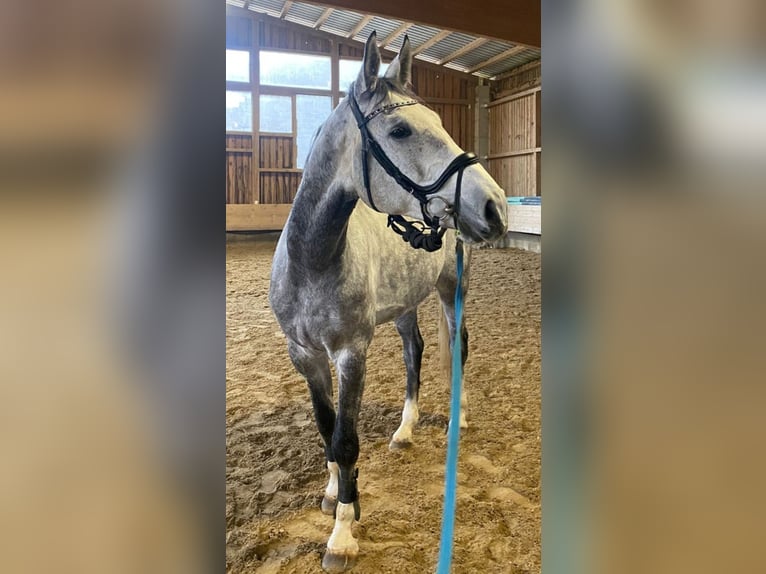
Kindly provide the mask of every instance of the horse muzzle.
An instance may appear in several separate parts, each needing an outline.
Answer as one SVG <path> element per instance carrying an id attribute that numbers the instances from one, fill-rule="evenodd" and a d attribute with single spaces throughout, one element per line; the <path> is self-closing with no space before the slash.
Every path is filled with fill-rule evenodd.
<path id="1" fill-rule="evenodd" d="M 505 202 L 501 202 L 493 198 L 488 198 L 479 209 L 473 209 L 467 203 L 463 204 L 457 219 L 459 231 L 469 243 L 478 243 L 494 241 L 504 236 L 507 230 L 507 210 Z"/>

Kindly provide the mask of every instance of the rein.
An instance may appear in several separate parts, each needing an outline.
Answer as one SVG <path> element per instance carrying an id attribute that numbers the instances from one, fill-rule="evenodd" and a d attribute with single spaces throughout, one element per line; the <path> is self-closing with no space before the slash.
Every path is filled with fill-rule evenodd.
<path id="1" fill-rule="evenodd" d="M 372 197 L 369 176 L 369 157 L 370 153 L 389 176 L 393 178 L 399 186 L 415 197 L 420 203 L 424 223 L 408 221 L 400 215 L 388 215 L 388 226 L 414 248 L 432 252 L 441 248 L 443 235 L 446 231 L 446 227 L 441 226 L 442 218 L 432 215 L 429 211 L 429 203 L 436 198 L 445 204 L 443 219 L 453 215 L 457 229 L 457 217 L 459 213 L 462 178 L 465 168 L 480 161 L 474 153 L 465 152 L 455 157 L 436 180 L 428 185 L 420 185 L 409 178 L 392 162 L 380 145 L 373 137 L 368 128 L 368 122 L 378 115 L 400 107 L 415 105 L 421 103 L 415 100 L 407 100 L 378 107 L 365 117 L 362 113 L 351 89 L 349 96 L 351 107 L 362 137 L 362 162 L 364 183 L 369 204 L 376 211 L 380 211 L 375 205 Z M 457 176 L 454 204 L 451 205 L 441 198 L 427 197 L 440 190 L 455 172 Z M 426 226 L 431 229 L 426 233 Z"/>

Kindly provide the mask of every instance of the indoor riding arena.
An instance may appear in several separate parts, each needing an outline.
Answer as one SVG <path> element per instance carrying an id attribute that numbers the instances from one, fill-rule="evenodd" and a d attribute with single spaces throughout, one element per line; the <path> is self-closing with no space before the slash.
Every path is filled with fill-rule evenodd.
<path id="1" fill-rule="evenodd" d="M 465 321 L 469 336 L 469 353 L 464 372 L 468 428 L 461 430 L 452 573 L 540 573 L 541 502 L 540 269 L 540 24 L 510 10 L 504 17 L 514 25 L 492 28 L 492 11 L 471 21 L 455 21 L 427 9 L 438 2 L 411 3 L 409 8 L 378 2 L 343 2 L 320 4 L 274 0 L 227 0 L 226 220 L 227 230 L 227 429 L 226 555 L 228 573 L 320 573 L 335 519 L 319 510 L 328 481 L 324 443 L 316 425 L 308 385 L 289 357 L 286 337 L 269 303 L 270 277 L 276 246 L 302 178 L 313 136 L 360 72 L 365 42 L 375 30 L 384 70 L 402 48 L 406 34 L 412 49 L 412 91 L 439 116 L 446 131 L 462 150 L 474 152 L 506 196 L 508 232 L 498 240 L 471 249 L 470 286 L 465 298 Z M 438 328 L 442 305 L 434 292 L 418 307 L 418 323 L 424 341 L 418 420 L 409 449 L 390 450 L 389 442 L 402 421 L 406 382 L 402 340 L 392 321 L 378 326 L 367 354 L 365 389 L 357 420 L 360 519 L 352 524 L 359 552 L 351 572 L 411 574 L 435 572 L 440 545 L 450 402 L 450 377 L 440 365 Z M 333 370 L 336 401 L 339 386 Z M 390 242 L 402 241 L 392 232 Z"/>

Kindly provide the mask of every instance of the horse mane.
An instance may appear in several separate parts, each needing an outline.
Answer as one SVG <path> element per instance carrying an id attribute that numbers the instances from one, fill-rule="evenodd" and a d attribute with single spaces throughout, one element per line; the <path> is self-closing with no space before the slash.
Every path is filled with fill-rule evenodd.
<path id="1" fill-rule="evenodd" d="M 308 164 L 316 141 L 318 138 L 326 122 L 326 121 L 321 123 L 314 133 L 310 142 L 305 162 L 305 164 Z"/>

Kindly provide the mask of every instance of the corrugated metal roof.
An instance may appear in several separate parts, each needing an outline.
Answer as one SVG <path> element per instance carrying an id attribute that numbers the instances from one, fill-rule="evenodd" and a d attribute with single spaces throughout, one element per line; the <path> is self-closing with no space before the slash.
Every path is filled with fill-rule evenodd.
<path id="1" fill-rule="evenodd" d="M 376 31 L 378 40 L 382 40 L 396 29 L 401 23 L 400 21 L 387 19 L 379 17 L 375 17 L 353 37 L 355 40 L 363 42 L 366 41 L 372 31 Z"/>
<path id="2" fill-rule="evenodd" d="M 409 38 L 411 46 L 416 49 L 441 31 L 440 29 L 423 25 L 414 25 L 407 30 L 406 34 Z M 399 51 L 403 42 L 404 34 L 403 34 L 390 45 L 390 49 L 394 51 Z"/>
<path id="3" fill-rule="evenodd" d="M 284 5 L 284 0 L 251 0 L 249 7 L 250 10 L 270 15 L 275 17 L 279 16 Z"/>
<path id="4" fill-rule="evenodd" d="M 484 68 L 481 71 L 487 74 L 491 77 L 503 73 L 512 69 L 523 65 L 527 63 L 540 58 L 540 52 L 537 50 L 525 50 L 525 51 Z"/>
<path id="5" fill-rule="evenodd" d="M 362 19 L 363 15 L 354 12 L 342 10 L 335 10 L 328 19 L 321 27 L 320 29 L 325 31 L 346 37 Z"/>
<path id="6" fill-rule="evenodd" d="M 465 69 L 470 69 L 479 64 L 495 56 L 508 50 L 510 48 L 507 44 L 496 41 L 490 41 L 453 60 L 451 64 L 457 64 Z"/>
<path id="7" fill-rule="evenodd" d="M 422 56 L 438 61 L 451 54 L 475 40 L 478 37 L 456 32 L 447 36 L 443 39 L 421 53 Z"/>
<path id="8" fill-rule="evenodd" d="M 448 68 L 464 72 L 514 47 L 514 44 L 497 40 L 491 40 L 443 65 Z M 435 63 L 440 61 L 476 40 L 478 36 L 456 32 L 452 32 L 414 57 L 424 61 Z M 346 38 L 363 19 L 363 14 L 347 10 L 335 9 L 326 21 L 321 25 L 320 30 Z M 490 78 L 532 61 L 540 58 L 540 50 L 530 48 L 473 72 L 477 76 Z M 289 21 L 312 28 L 325 10 L 324 6 L 294 1 L 284 18 Z M 379 40 L 383 40 L 403 23 L 399 20 L 375 16 L 353 37 L 358 41 L 365 41 L 372 31 L 376 29 Z M 409 27 L 406 32 L 415 50 L 443 31 L 438 28 L 417 24 Z M 285 0 L 250 0 L 248 8 L 253 11 L 264 13 L 274 17 L 279 17 L 285 5 Z M 388 49 L 396 52 L 400 49 L 405 34 L 400 34 L 388 45 Z M 225 0 L 228 5 L 240 7 L 245 6 L 245 0 Z"/>
<path id="9" fill-rule="evenodd" d="M 296 23 L 312 27 L 324 11 L 323 7 L 310 4 L 298 3 L 294 3 L 291 7 L 286 16 L 285 19 Z"/>

